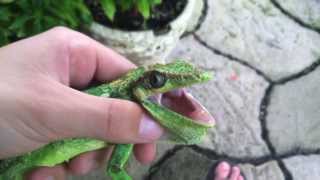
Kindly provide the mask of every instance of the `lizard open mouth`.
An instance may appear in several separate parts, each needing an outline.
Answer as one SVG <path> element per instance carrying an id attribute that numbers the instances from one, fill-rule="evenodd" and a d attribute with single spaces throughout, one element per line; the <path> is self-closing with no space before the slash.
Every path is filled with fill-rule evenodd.
<path id="1" fill-rule="evenodd" d="M 211 125 L 215 124 L 215 121 L 213 117 L 204 106 L 203 106 L 189 93 L 183 88 L 179 89 L 177 89 L 161 94 L 156 95 L 149 97 L 149 100 L 153 102 L 163 106 L 173 111 L 191 119 L 196 122 L 203 124 Z"/>

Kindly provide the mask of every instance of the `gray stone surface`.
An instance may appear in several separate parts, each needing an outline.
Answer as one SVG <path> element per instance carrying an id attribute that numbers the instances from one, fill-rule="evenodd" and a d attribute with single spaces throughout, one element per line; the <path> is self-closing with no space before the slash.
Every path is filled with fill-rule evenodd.
<path id="1" fill-rule="evenodd" d="M 284 176 L 281 170 L 276 161 L 269 161 L 265 163 L 257 166 L 247 163 L 245 164 L 240 164 L 240 168 L 246 178 L 246 180 L 285 180 Z"/>
<path id="2" fill-rule="evenodd" d="M 242 59 L 262 71 L 270 77 L 275 80 L 291 75 L 300 71 L 314 62 L 320 57 L 320 37 L 318 33 L 309 30 L 299 25 L 283 14 L 271 4 L 270 0 L 209 0 L 209 11 L 206 19 L 201 28 L 197 33 L 201 39 L 206 41 L 210 46 Z M 304 0 L 299 3 L 303 4 Z"/>
<path id="3" fill-rule="evenodd" d="M 298 156 L 294 157 L 284 160 L 285 165 L 294 177 L 293 180 L 316 180 L 320 179 L 320 173 L 319 169 L 320 165 L 320 156 L 318 155 L 313 155 L 309 156 Z"/>
<path id="4" fill-rule="evenodd" d="M 270 134 L 270 138 L 273 145 L 278 153 L 284 153 L 296 149 L 311 149 L 320 148 L 320 120 L 320 99 L 318 95 L 320 91 L 320 69 L 318 68 L 313 72 L 294 81 L 289 82 L 284 85 L 276 86 L 271 96 L 270 104 L 268 109 L 267 126 Z"/>
<path id="5" fill-rule="evenodd" d="M 296 17 L 303 21 L 305 23 L 311 26 L 316 28 L 320 28 L 320 1 L 318 0 L 276 0 L 281 6 L 282 7 L 291 14 Z"/>
<path id="6" fill-rule="evenodd" d="M 174 156 L 169 159 L 159 167 L 159 170 L 152 176 L 151 180 L 204 180 L 207 175 L 208 174 L 213 163 L 214 162 L 200 154 L 196 153 L 188 148 L 184 148 L 176 153 Z"/>
<path id="7" fill-rule="evenodd" d="M 237 63 L 215 54 L 197 42 L 190 36 L 181 40 L 178 46 L 170 56 L 171 59 L 180 58 L 188 59 L 198 66 L 215 72 L 214 80 L 208 83 L 195 86 L 190 89 L 194 96 L 200 100 L 208 109 L 216 119 L 217 123 L 216 128 L 212 129 L 202 145 L 214 150 L 219 153 L 222 153 L 237 157 L 255 157 L 270 154 L 261 137 L 261 129 L 258 117 L 259 113 L 259 106 L 265 90 L 268 84 L 263 78 L 258 75 L 252 70 Z"/>
<path id="8" fill-rule="evenodd" d="M 171 157 L 157 169 L 150 180 L 164 180 L 162 179 L 171 180 L 203 180 L 207 177 L 209 173 L 212 173 L 214 165 L 221 161 L 217 160 L 212 160 L 201 154 L 197 153 L 192 150 L 187 148 L 182 148 L 184 149 L 179 150 L 175 155 Z M 246 180 L 285 180 L 282 173 L 276 162 L 271 161 L 264 164 L 257 166 L 252 165 L 248 164 L 239 164 L 244 176 L 246 177 Z"/>

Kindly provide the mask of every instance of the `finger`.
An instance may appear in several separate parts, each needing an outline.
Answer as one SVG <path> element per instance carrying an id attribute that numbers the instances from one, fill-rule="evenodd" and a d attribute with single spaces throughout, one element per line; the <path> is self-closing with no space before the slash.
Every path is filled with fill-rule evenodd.
<path id="1" fill-rule="evenodd" d="M 144 164 L 147 164 L 153 161 L 155 157 L 156 153 L 156 144 L 154 143 L 148 143 L 146 144 L 139 144 L 135 145 L 134 150 L 134 154 L 137 160 Z"/>
<path id="2" fill-rule="evenodd" d="M 34 106 L 34 111 L 35 117 L 33 119 L 39 122 L 40 126 L 44 126 L 50 131 L 47 132 L 41 129 L 42 134 L 48 135 L 50 140 L 55 140 L 64 138 L 81 137 L 89 137 L 104 140 L 108 142 L 119 143 L 144 143 L 151 142 L 157 139 L 162 135 L 163 129 L 145 113 L 138 104 L 128 101 L 117 99 L 97 97 L 86 94 L 64 86 L 54 81 L 47 89 L 40 92 L 40 94 L 49 93 L 51 96 L 45 96 L 33 95 L 32 102 Z M 42 122 L 45 118 L 46 123 Z M 36 94 L 39 92 L 31 92 Z"/>
<path id="3" fill-rule="evenodd" d="M 89 38 L 79 34 L 83 38 L 76 38 L 69 42 L 70 64 L 70 82 L 71 86 L 76 87 L 85 87 L 93 78 L 99 81 L 103 82 L 112 80 L 118 77 L 126 72 L 130 69 L 136 68 L 135 66 L 125 58 L 114 51 Z"/>
<path id="4" fill-rule="evenodd" d="M 80 155 L 70 161 L 67 166 L 69 171 L 73 174 L 76 175 L 83 175 L 102 166 L 106 163 L 108 158 L 111 154 L 111 148 L 107 148 L 109 149 L 103 149 L 86 153 Z"/>
<path id="5" fill-rule="evenodd" d="M 66 167 L 65 169 L 64 165 L 60 165 L 51 168 L 47 167 L 39 168 L 31 172 L 26 175 L 26 180 L 65 180 L 66 178 L 67 173 L 66 172 Z"/>
<path id="6" fill-rule="evenodd" d="M 67 63 L 63 62 L 57 62 L 63 64 L 69 68 L 69 74 L 65 74 L 63 75 L 68 76 L 68 80 L 71 86 L 76 87 L 85 87 L 91 82 L 93 78 L 99 81 L 103 82 L 112 80 L 118 77 L 126 72 L 130 69 L 135 68 L 135 65 L 125 58 L 109 48 L 103 45 L 83 34 L 66 28 L 55 28 L 43 34 L 45 37 L 51 39 L 47 41 L 57 41 L 55 37 L 60 37 L 59 42 L 56 43 L 55 48 L 60 49 L 59 52 L 65 53 Z M 58 47 L 63 47 L 62 50 Z M 62 66 L 56 65 L 60 68 Z"/>

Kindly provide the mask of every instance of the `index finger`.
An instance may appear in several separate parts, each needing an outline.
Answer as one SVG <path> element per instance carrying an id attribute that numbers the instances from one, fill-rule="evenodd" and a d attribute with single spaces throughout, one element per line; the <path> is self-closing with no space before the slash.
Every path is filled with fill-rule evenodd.
<path id="1" fill-rule="evenodd" d="M 125 73 L 129 70 L 135 68 L 135 65 L 125 58 L 113 50 L 103 45 L 92 39 L 87 37 L 76 39 L 70 42 L 69 50 L 70 56 L 70 61 L 71 65 L 70 70 L 71 84 L 76 84 L 84 78 L 84 72 L 89 70 L 94 70 L 94 79 L 100 81 L 109 81 L 114 79 Z M 90 66 L 94 66 L 95 67 L 87 68 Z M 88 79 L 85 80 L 88 81 Z"/>
<path id="2" fill-rule="evenodd" d="M 66 58 L 67 63 L 63 62 L 68 65 L 69 73 L 68 78 L 70 86 L 80 88 L 86 87 L 92 80 L 95 80 L 103 82 L 112 80 L 120 76 L 125 73 L 129 70 L 137 67 L 127 59 L 111 49 L 83 34 L 66 28 L 59 27 L 42 34 L 39 38 L 42 36 L 46 36 L 48 42 L 57 41 L 57 37 L 59 39 L 58 46 L 67 49 L 62 52 L 66 52 L 68 58 Z"/>

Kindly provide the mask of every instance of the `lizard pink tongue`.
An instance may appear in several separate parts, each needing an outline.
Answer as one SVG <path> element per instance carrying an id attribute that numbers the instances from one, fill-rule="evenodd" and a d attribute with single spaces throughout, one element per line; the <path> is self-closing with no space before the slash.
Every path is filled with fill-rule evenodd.
<path id="1" fill-rule="evenodd" d="M 178 113 L 201 123 L 209 124 L 211 125 L 215 123 L 215 120 L 206 109 L 206 108 L 199 103 L 193 96 L 184 89 L 178 89 L 163 94 L 161 100 L 161 104 Z"/>

